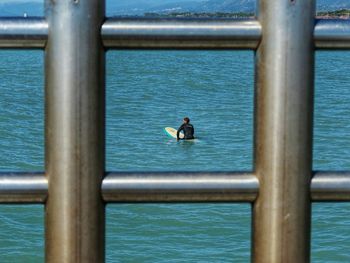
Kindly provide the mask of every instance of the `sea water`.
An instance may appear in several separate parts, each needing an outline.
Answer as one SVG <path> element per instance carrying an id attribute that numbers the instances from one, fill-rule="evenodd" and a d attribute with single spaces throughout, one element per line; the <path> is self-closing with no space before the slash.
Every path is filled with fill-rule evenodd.
<path id="1" fill-rule="evenodd" d="M 106 56 L 107 93 L 106 166 L 107 171 L 251 171 L 253 150 L 254 52 L 241 51 L 109 51 Z M 106 223 L 106 262 L 249 262 L 251 241 L 251 208 L 249 204 L 211 204 L 107 204 Z M 44 78 L 43 51 L 0 51 L 0 171 L 44 171 Z M 318 52 L 316 58 L 316 73 L 314 135 L 314 170 L 350 170 L 350 97 L 349 52 Z M 0 209 L 0 246 L 1 262 L 44 262 L 44 207 L 40 205 L 2 205 Z M 312 262 L 350 262 L 350 203 L 314 203 L 312 217 Z M 184 116 L 190 117 L 199 140 L 194 143 L 178 143 L 164 135 L 162 129 L 167 126 L 179 127 Z"/>

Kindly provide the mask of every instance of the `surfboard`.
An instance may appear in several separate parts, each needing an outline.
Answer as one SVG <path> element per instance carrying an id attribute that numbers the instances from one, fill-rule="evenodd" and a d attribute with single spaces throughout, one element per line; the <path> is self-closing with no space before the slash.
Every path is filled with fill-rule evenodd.
<path id="1" fill-rule="evenodd" d="M 171 127 L 166 127 L 165 126 L 164 131 L 169 137 L 174 138 L 176 139 L 177 137 L 177 130 Z M 184 139 L 184 135 L 181 131 L 179 136 L 181 140 L 183 137 Z"/>

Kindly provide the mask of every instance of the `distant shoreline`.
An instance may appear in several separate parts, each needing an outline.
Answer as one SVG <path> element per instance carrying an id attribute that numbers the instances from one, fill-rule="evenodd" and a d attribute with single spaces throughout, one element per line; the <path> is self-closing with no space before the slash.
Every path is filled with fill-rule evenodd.
<path id="1" fill-rule="evenodd" d="M 256 13 L 250 12 L 211 12 L 213 13 L 205 12 L 176 12 L 166 13 L 148 12 L 141 15 L 136 15 L 136 17 L 163 18 L 254 18 Z M 330 19 L 334 18 L 345 19 L 350 19 L 350 9 L 339 9 L 341 10 L 329 11 L 321 11 L 317 12 L 316 17 L 317 18 Z M 113 17 L 135 17 L 135 15 L 119 15 Z"/>
<path id="2" fill-rule="evenodd" d="M 324 19 L 330 18 L 328 19 L 332 18 L 349 19 L 350 17 L 350 9 L 339 9 L 341 10 L 329 11 L 325 11 L 317 12 L 317 13 L 316 17 L 319 18 L 326 18 Z"/>

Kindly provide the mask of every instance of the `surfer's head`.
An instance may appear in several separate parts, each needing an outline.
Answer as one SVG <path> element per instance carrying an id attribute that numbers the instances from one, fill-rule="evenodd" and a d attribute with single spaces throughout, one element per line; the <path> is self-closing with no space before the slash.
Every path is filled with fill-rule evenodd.
<path id="1" fill-rule="evenodd" d="M 183 120 L 185 124 L 186 122 L 186 124 L 190 122 L 190 119 L 187 117 L 186 116 Z"/>

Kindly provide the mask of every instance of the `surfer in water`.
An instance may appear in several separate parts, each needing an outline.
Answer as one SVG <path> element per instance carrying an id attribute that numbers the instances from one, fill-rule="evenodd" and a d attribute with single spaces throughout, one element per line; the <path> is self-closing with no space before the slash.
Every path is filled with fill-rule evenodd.
<path id="1" fill-rule="evenodd" d="M 177 131 L 177 140 L 181 140 L 180 139 L 179 135 L 182 130 L 184 133 L 184 140 L 194 139 L 194 128 L 192 124 L 190 124 L 190 119 L 187 117 L 186 116 L 183 120 L 183 123 Z"/>

